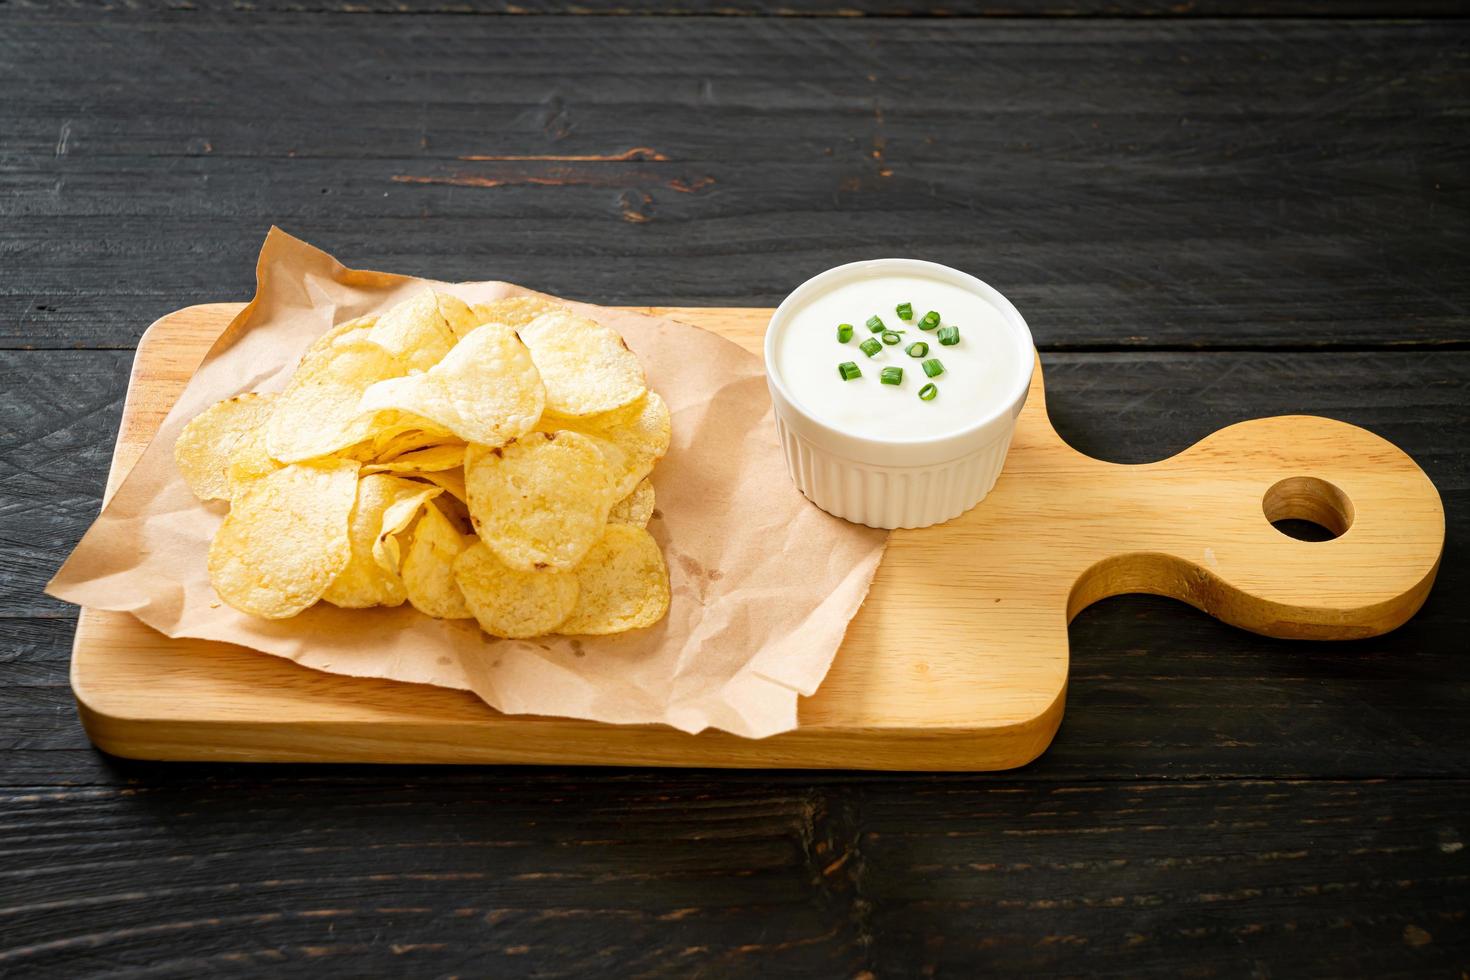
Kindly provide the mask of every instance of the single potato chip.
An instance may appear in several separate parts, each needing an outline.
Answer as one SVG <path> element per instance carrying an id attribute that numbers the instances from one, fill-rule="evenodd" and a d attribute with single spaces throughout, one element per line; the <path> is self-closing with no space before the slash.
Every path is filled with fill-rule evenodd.
<path id="1" fill-rule="evenodd" d="M 560 417 L 576 418 L 615 410 L 636 401 L 647 389 L 641 364 L 617 332 L 590 319 L 566 312 L 549 312 L 518 328 L 521 339 L 528 348 L 546 389 L 545 411 Z"/>
<path id="2" fill-rule="evenodd" d="M 299 362 L 304 363 L 315 354 L 339 345 L 344 345 L 364 339 L 368 331 L 375 325 L 377 317 L 369 315 L 345 321 L 334 326 L 318 337 L 308 349 Z"/>
<path id="3" fill-rule="evenodd" d="M 546 417 L 538 426 L 540 430 L 559 425 L 597 439 L 613 473 L 614 493 L 619 497 L 629 495 L 667 452 L 671 439 L 671 418 L 666 403 L 656 392 L 649 390 L 642 398 L 623 409 L 610 413 L 564 422 Z"/>
<path id="4" fill-rule="evenodd" d="M 364 467 L 363 473 L 391 472 L 406 473 L 424 473 L 455 469 L 463 466 L 465 455 L 465 446 L 461 444 L 436 445 L 392 457 L 389 461 L 371 464 Z"/>
<path id="5" fill-rule="evenodd" d="M 232 500 L 239 496 L 249 484 L 281 468 L 282 464 L 271 458 L 267 449 L 267 425 L 261 424 L 242 435 L 231 450 L 226 468 L 226 480 L 228 488 L 228 496 Z"/>
<path id="6" fill-rule="evenodd" d="M 367 340 L 380 346 L 409 369 L 415 371 L 426 371 L 441 360 L 455 344 L 458 339 L 440 311 L 440 296 L 433 289 L 426 289 L 393 307 L 380 317 L 366 336 Z"/>
<path id="7" fill-rule="evenodd" d="M 670 588 L 667 568 L 657 543 L 645 529 L 627 524 L 610 524 L 599 542 L 590 550 L 575 571 L 581 589 L 575 609 L 557 628 L 561 633 L 600 635 L 618 633 L 655 624 L 667 613 L 670 601 Z"/>
<path id="8" fill-rule="evenodd" d="M 435 294 L 440 315 L 456 338 L 461 339 L 484 321 L 466 304 L 458 298 L 449 294 L 435 291 Z"/>
<path id="9" fill-rule="evenodd" d="M 425 507 L 410 535 L 409 545 L 403 556 L 401 574 L 408 600 L 419 611 L 436 618 L 447 619 L 463 619 L 473 617 L 463 595 L 455 582 L 453 566 L 458 555 L 473 544 L 476 539 L 461 534 L 434 502 Z"/>
<path id="10" fill-rule="evenodd" d="M 489 323 L 472 330 L 440 362 L 422 374 L 382 381 L 369 387 L 361 397 L 360 410 L 395 409 L 410 412 L 427 419 L 465 441 L 495 446 L 531 430 L 540 418 L 545 404 L 545 391 L 529 352 L 509 327 Z"/>
<path id="11" fill-rule="evenodd" d="M 634 491 L 614 504 L 609 514 L 609 523 L 620 523 L 645 528 L 652 516 L 655 505 L 655 493 L 651 482 L 645 478 L 637 486 Z"/>
<path id="12" fill-rule="evenodd" d="M 247 393 L 220 401 L 193 418 L 181 431 L 174 445 L 175 461 L 189 489 L 201 500 L 228 499 L 230 495 L 227 472 L 231 451 L 242 438 L 265 422 L 271 412 L 274 396 Z"/>
<path id="13" fill-rule="evenodd" d="M 472 310 L 480 323 L 491 322 L 500 323 L 518 329 L 544 314 L 553 312 L 571 314 L 570 308 L 543 297 L 531 295 L 520 295 L 475 305 Z"/>
<path id="14" fill-rule="evenodd" d="M 301 365 L 277 401 L 268 424 L 267 447 L 271 457 L 285 464 L 327 455 L 370 439 L 383 424 L 374 414 L 358 407 L 364 392 L 376 383 L 405 374 L 404 366 L 377 344 L 353 342 L 315 352 Z"/>
<path id="15" fill-rule="evenodd" d="M 415 478 L 426 481 L 444 490 L 462 504 L 467 504 L 468 498 L 464 470 L 452 469 L 440 471 L 417 472 L 409 475 Z M 468 521 L 468 511 L 465 517 Z"/>
<path id="16" fill-rule="evenodd" d="M 405 599 L 404 585 L 398 571 L 398 550 L 395 535 L 408 525 L 427 501 L 440 493 L 439 489 L 387 474 L 373 474 L 360 478 L 349 524 L 351 553 L 349 561 L 324 592 L 322 598 L 338 607 L 351 608 L 400 605 Z"/>
<path id="17" fill-rule="evenodd" d="M 378 414 L 379 427 L 372 438 L 371 451 L 371 462 L 388 462 L 405 453 L 443 444 L 463 445 L 452 434 L 428 421 L 408 413 L 385 411 Z"/>
<path id="18" fill-rule="evenodd" d="M 559 570 L 521 571 L 506 566 L 482 541 L 474 544 L 459 554 L 453 565 L 454 577 L 468 608 L 483 630 L 497 636 L 509 638 L 529 638 L 547 634 L 555 630 L 577 604 L 578 580 L 574 573 Z"/>
<path id="19" fill-rule="evenodd" d="M 610 473 L 603 455 L 594 442 L 581 434 L 564 430 L 553 433 L 536 432 L 483 454 L 466 473 L 469 509 L 479 536 L 501 560 L 514 569 L 529 571 L 541 568 L 572 569 L 600 536 L 613 501 Z"/>
<path id="20" fill-rule="evenodd" d="M 358 463 L 345 460 L 329 459 L 286 466 L 255 481 L 234 501 L 208 552 L 208 572 L 219 598 L 239 611 L 269 619 L 292 617 L 317 601 L 350 560 L 349 519 L 357 493 Z"/>

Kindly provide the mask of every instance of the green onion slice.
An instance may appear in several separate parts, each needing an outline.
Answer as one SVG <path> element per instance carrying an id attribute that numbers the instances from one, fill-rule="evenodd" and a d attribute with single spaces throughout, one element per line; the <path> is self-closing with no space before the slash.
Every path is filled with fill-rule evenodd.
<path id="1" fill-rule="evenodd" d="M 854 331 L 853 325 L 844 322 L 837 327 L 837 338 L 840 343 L 846 343 L 852 338 Z"/>
<path id="2" fill-rule="evenodd" d="M 866 339 L 859 345 L 859 349 L 867 356 L 871 358 L 882 350 L 882 344 L 878 339 L 871 337 Z"/>
<path id="3" fill-rule="evenodd" d="M 911 321 L 913 317 L 912 307 L 910 303 L 906 302 L 896 305 L 896 312 L 899 318 L 905 321 Z"/>
<path id="4" fill-rule="evenodd" d="M 861 376 L 861 371 L 856 363 L 849 361 L 838 364 L 838 370 L 840 375 L 844 381 L 850 381 Z"/>
<path id="5" fill-rule="evenodd" d="M 898 333 L 887 331 L 881 335 L 882 343 L 889 346 L 897 345 L 901 339 Z"/>
<path id="6" fill-rule="evenodd" d="M 903 374 L 903 368 L 899 367 L 884 367 L 880 373 L 880 382 L 885 385 L 901 385 Z"/>
<path id="7" fill-rule="evenodd" d="M 926 342 L 918 341 L 909 345 L 905 350 L 908 355 L 915 358 L 923 358 L 928 354 L 929 346 Z"/>
<path id="8" fill-rule="evenodd" d="M 945 369 L 941 361 L 935 357 L 922 362 L 921 366 L 927 376 L 931 378 L 936 377 L 944 373 Z"/>
<path id="9" fill-rule="evenodd" d="M 931 401 L 936 398 L 938 391 L 937 386 L 932 383 L 927 383 L 918 391 L 918 397 L 924 401 Z"/>
<path id="10" fill-rule="evenodd" d="M 940 320 L 940 314 L 936 311 L 928 311 L 920 321 L 921 330 L 932 330 L 939 326 Z"/>
<path id="11" fill-rule="evenodd" d="M 881 333 L 886 329 L 880 316 L 874 315 L 867 319 L 865 323 L 872 333 Z"/>
<path id="12" fill-rule="evenodd" d="M 939 344 L 947 346 L 953 346 L 958 344 L 960 340 L 960 333 L 958 328 L 953 326 L 947 326 L 940 329 L 937 337 Z"/>

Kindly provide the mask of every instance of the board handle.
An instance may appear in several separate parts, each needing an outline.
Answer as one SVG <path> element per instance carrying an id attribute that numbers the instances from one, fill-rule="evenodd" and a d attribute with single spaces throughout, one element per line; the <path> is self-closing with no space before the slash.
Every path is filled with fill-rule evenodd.
<path id="1" fill-rule="evenodd" d="M 1068 608 L 1072 614 L 1104 595 L 1143 591 L 1176 597 L 1236 626 L 1274 637 L 1342 640 L 1382 634 L 1402 624 L 1422 606 L 1437 572 L 1445 535 L 1444 511 L 1435 485 L 1409 456 L 1379 436 L 1347 423 L 1313 416 L 1284 416 L 1243 422 L 1220 430 L 1173 458 L 1132 468 L 1131 495 L 1136 508 L 1156 510 L 1167 500 L 1167 514 L 1143 542 L 1118 542 L 1130 550 L 1095 564 L 1076 584 Z M 1308 520 L 1334 535 L 1325 541 L 1298 541 L 1272 525 L 1283 519 Z"/>

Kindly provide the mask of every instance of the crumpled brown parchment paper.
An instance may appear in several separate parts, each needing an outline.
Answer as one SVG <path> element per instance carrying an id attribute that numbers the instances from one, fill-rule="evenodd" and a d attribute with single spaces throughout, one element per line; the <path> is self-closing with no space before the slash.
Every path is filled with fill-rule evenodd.
<path id="1" fill-rule="evenodd" d="M 502 712 L 574 717 L 618 724 L 663 723 L 691 733 L 708 727 L 757 738 L 795 728 L 798 695 L 811 695 L 821 683 L 880 562 L 887 534 L 834 519 L 807 502 L 790 483 L 775 431 L 760 359 L 713 333 L 675 321 L 583 304 L 571 306 L 621 332 L 672 411 L 673 446 L 653 474 L 658 509 L 649 529 L 664 550 L 671 576 L 672 602 L 668 617 L 654 627 L 617 636 L 499 640 L 482 633 L 472 621 L 436 621 L 405 607 L 347 611 L 322 603 L 289 620 L 266 622 L 221 604 L 208 581 L 205 553 L 227 507 L 194 499 L 174 466 L 171 449 L 181 426 L 211 403 L 240 392 L 281 390 L 309 342 L 336 322 L 387 308 L 429 284 L 474 303 L 528 291 L 504 282 L 444 283 L 346 268 L 325 253 L 273 228 L 259 254 L 256 297 L 219 337 L 142 457 L 46 589 L 51 595 L 83 606 L 130 613 L 167 636 L 204 638 L 238 644 L 330 673 L 468 689 Z"/>

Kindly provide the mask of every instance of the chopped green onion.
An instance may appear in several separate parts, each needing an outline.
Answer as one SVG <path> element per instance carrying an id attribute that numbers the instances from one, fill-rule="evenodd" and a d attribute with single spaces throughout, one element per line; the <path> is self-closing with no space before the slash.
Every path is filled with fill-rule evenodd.
<path id="1" fill-rule="evenodd" d="M 896 312 L 899 318 L 905 321 L 911 321 L 913 316 L 911 303 L 901 303 L 896 306 Z"/>
<path id="2" fill-rule="evenodd" d="M 940 314 L 935 311 L 928 311 L 920 321 L 920 327 L 924 330 L 932 330 L 939 326 L 940 320 Z"/>
<path id="3" fill-rule="evenodd" d="M 878 339 L 871 337 L 862 342 L 858 348 L 867 356 L 871 358 L 882 350 L 882 345 Z"/>
<path id="4" fill-rule="evenodd" d="M 953 346 L 958 344 L 960 339 L 960 333 L 958 328 L 953 326 L 947 326 L 940 329 L 937 337 L 939 344 L 947 346 Z"/>
<path id="5" fill-rule="evenodd" d="M 929 345 L 923 341 L 918 341 L 909 345 L 905 350 L 908 355 L 915 358 L 922 358 L 926 356 L 929 350 Z"/>
<path id="6" fill-rule="evenodd" d="M 918 391 L 918 397 L 924 401 L 930 401 L 934 400 L 938 392 L 937 386 L 932 383 L 927 383 Z"/>
<path id="7" fill-rule="evenodd" d="M 885 385 L 901 385 L 903 374 L 903 368 L 899 367 L 884 367 L 880 373 L 880 382 Z"/>
<path id="8" fill-rule="evenodd" d="M 887 331 L 881 335 L 882 343 L 889 346 L 897 345 L 901 339 L 898 333 Z"/>
<path id="9" fill-rule="evenodd" d="M 874 314 L 866 321 L 866 325 L 872 333 L 881 333 L 886 329 L 880 317 Z"/>
<path id="10" fill-rule="evenodd" d="M 939 359 L 935 358 L 923 361 L 921 365 L 926 375 L 931 378 L 939 376 L 945 372 L 945 368 Z"/>
<path id="11" fill-rule="evenodd" d="M 861 376 L 861 371 L 856 363 L 849 361 L 838 364 L 838 370 L 840 375 L 844 381 L 850 381 Z"/>
<path id="12" fill-rule="evenodd" d="M 853 325 L 844 322 L 837 327 L 837 338 L 840 343 L 846 343 L 852 338 L 854 330 Z"/>

